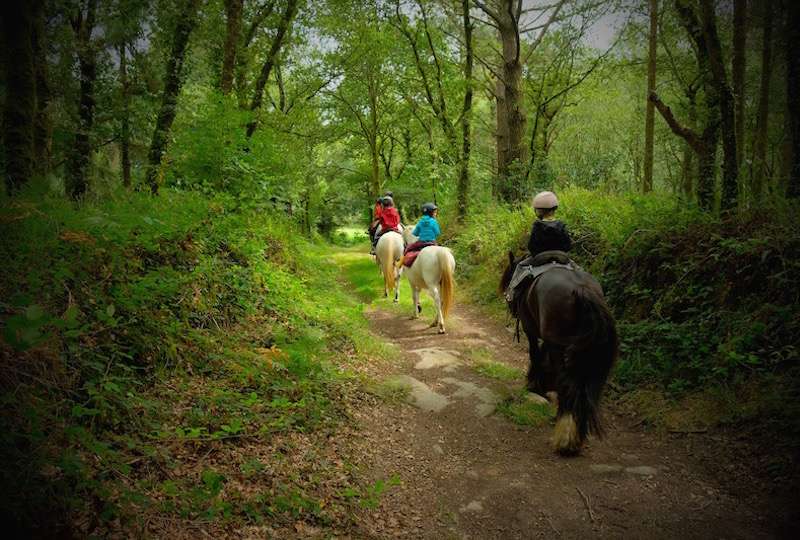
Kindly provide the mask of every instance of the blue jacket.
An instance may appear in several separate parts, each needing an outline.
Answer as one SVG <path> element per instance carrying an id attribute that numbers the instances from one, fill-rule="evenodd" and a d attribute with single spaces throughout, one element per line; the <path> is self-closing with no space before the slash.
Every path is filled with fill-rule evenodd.
<path id="1" fill-rule="evenodd" d="M 413 230 L 412 234 L 417 237 L 420 242 L 434 242 L 441 233 L 440 227 L 435 218 L 425 215 L 419 221 Z"/>

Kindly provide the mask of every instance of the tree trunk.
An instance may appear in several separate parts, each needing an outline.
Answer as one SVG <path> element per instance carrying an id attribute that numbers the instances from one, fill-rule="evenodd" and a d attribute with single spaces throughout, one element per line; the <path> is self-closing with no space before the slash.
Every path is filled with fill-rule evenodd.
<path id="1" fill-rule="evenodd" d="M 37 174 L 44 176 L 49 173 L 52 147 L 52 125 L 49 108 L 51 97 L 48 70 L 47 48 L 46 46 L 47 40 L 45 24 L 46 15 L 44 1 L 36 0 L 30 4 L 33 9 L 33 31 L 32 48 L 35 73 L 36 97 L 36 116 L 34 126 L 34 168 Z"/>
<path id="2" fill-rule="evenodd" d="M 737 166 L 742 167 L 745 144 L 744 128 L 745 124 L 745 90 L 744 86 L 746 66 L 747 14 L 747 0 L 734 0 L 733 9 L 733 40 L 732 63 L 732 80 L 735 105 L 735 123 L 737 146 Z"/>
<path id="3" fill-rule="evenodd" d="M 226 36 L 223 55 L 223 63 L 221 75 L 220 86 L 221 90 L 224 95 L 228 95 L 231 91 L 236 63 L 237 47 L 240 41 L 243 0 L 225 0 L 226 22 Z"/>
<path id="4" fill-rule="evenodd" d="M 772 69 L 772 11 L 771 4 L 768 2 L 763 5 L 764 13 L 763 26 L 762 61 L 761 76 L 754 148 L 754 153 L 751 172 L 751 193 L 754 205 L 758 205 L 762 198 L 764 180 L 767 166 L 766 159 L 768 128 L 770 78 Z"/>
<path id="5" fill-rule="evenodd" d="M 34 58 L 31 39 L 34 28 L 32 5 L 26 2 L 5 2 L 2 8 L 3 48 L 5 52 L 6 90 L 3 124 L 3 140 L 5 147 L 6 166 L 5 183 L 7 191 L 10 195 L 17 193 L 23 185 L 29 181 L 33 173 L 34 159 L 34 120 L 36 109 L 36 92 Z"/>
<path id="6" fill-rule="evenodd" d="M 130 140 L 130 85 L 127 70 L 127 43 L 123 42 L 119 48 L 120 68 L 120 77 L 122 101 L 123 105 L 122 110 L 120 141 L 122 182 L 124 187 L 129 188 L 131 184 Z"/>
<path id="7" fill-rule="evenodd" d="M 367 76 L 367 86 L 369 102 L 369 121 L 368 144 L 370 148 L 371 157 L 370 198 L 373 199 L 380 195 L 381 189 L 380 158 L 378 144 L 378 91 L 377 83 L 374 72 L 370 70 Z"/>
<path id="8" fill-rule="evenodd" d="M 701 208 L 708 211 L 713 209 L 714 203 L 715 180 L 716 166 L 716 149 L 718 142 L 718 132 L 715 128 L 705 139 L 703 148 L 697 152 L 698 162 L 697 195 L 698 203 Z"/>
<path id="9" fill-rule="evenodd" d="M 79 119 L 71 154 L 67 167 L 67 192 L 74 199 L 80 198 L 86 192 L 88 185 L 88 171 L 92 153 L 91 134 L 93 128 L 95 103 L 94 88 L 97 73 L 95 45 L 92 41 L 92 33 L 94 28 L 96 13 L 96 0 L 88 0 L 85 18 L 81 12 L 72 23 L 76 33 L 80 81 L 79 104 Z"/>
<path id="10" fill-rule="evenodd" d="M 470 163 L 471 141 L 471 121 L 473 92 L 472 83 L 473 60 L 472 39 L 472 24 L 470 16 L 470 0 L 462 0 L 463 24 L 465 47 L 464 72 L 465 88 L 464 100 L 462 110 L 462 147 L 458 185 L 458 218 L 462 223 L 468 212 L 468 208 L 470 185 L 469 167 Z"/>
<path id="11" fill-rule="evenodd" d="M 716 17 L 714 9 L 714 0 L 701 0 L 700 4 L 702 28 L 707 47 L 708 61 L 712 76 L 713 91 L 718 95 L 714 99 L 718 100 L 723 151 L 722 180 L 720 207 L 722 211 L 730 211 L 736 208 L 738 197 L 737 143 L 735 125 L 733 95 L 727 81 L 722 51 L 716 28 Z"/>
<path id="12" fill-rule="evenodd" d="M 177 102 L 182 80 L 181 76 L 188 43 L 196 22 L 198 7 L 201 0 L 187 0 L 175 29 L 171 53 L 167 63 L 164 79 L 164 86 L 161 105 L 158 115 L 148 154 L 148 167 L 146 175 L 147 184 L 154 195 L 158 193 L 159 185 L 159 172 L 163 155 L 166 149 L 171 127 L 177 112 Z"/>
<path id="13" fill-rule="evenodd" d="M 274 10 L 276 0 L 269 0 L 258 9 L 253 16 L 243 36 L 240 44 L 237 48 L 235 72 L 235 86 L 240 109 L 245 110 L 248 108 L 247 97 L 247 74 L 249 61 L 248 56 L 248 50 L 255 37 L 258 30 L 264 21 L 271 15 Z"/>
<path id="14" fill-rule="evenodd" d="M 644 175 L 642 186 L 642 190 L 645 194 L 651 192 L 653 188 L 653 163 L 654 141 L 654 105 L 652 101 L 648 99 L 646 105 L 645 134 Z M 650 12 L 650 21 L 647 80 L 648 96 L 655 91 L 656 77 L 657 42 L 658 22 L 658 4 L 657 0 L 649 0 Z"/>
<path id="15" fill-rule="evenodd" d="M 698 175 L 698 171 L 695 161 L 694 151 L 691 145 L 687 142 L 684 149 L 684 155 L 682 167 L 682 189 L 681 191 L 684 201 L 689 202 L 693 201 L 695 197 L 694 187 L 694 178 Z M 697 114 L 696 91 L 692 86 L 685 91 L 688 102 L 688 127 L 691 129 L 696 129 L 697 121 Z"/>
<path id="16" fill-rule="evenodd" d="M 787 111 L 790 125 L 791 141 L 791 165 L 787 188 L 787 196 L 791 198 L 800 198 L 800 56 L 792 50 L 800 40 L 800 3 L 788 0 L 786 9 L 787 23 L 787 76 L 786 80 L 787 88 Z"/>
<path id="17" fill-rule="evenodd" d="M 263 93 L 270 74 L 274 66 L 279 52 L 282 46 L 284 38 L 290 27 L 293 19 L 298 9 L 298 0 L 288 0 L 285 11 L 282 16 L 275 36 L 272 43 L 266 59 L 256 83 L 252 100 L 250 105 L 250 109 L 254 114 L 261 108 L 263 101 Z M 257 122 L 255 118 L 248 123 L 246 133 L 248 138 L 252 136 L 257 126 Z"/>
<path id="18" fill-rule="evenodd" d="M 501 159 L 498 163 L 498 170 L 501 183 L 501 198 L 508 203 L 515 203 L 524 197 L 523 188 L 520 183 L 521 164 L 526 162 L 525 147 L 523 140 L 526 128 L 526 117 L 523 110 L 521 85 L 522 67 L 520 60 L 519 15 L 517 2 L 513 0 L 502 0 L 498 24 L 502 45 L 503 66 L 501 83 L 503 83 L 507 142 Z"/>
<path id="19" fill-rule="evenodd" d="M 684 147 L 681 177 L 681 197 L 686 202 L 691 202 L 693 199 L 693 178 L 697 173 L 697 172 L 694 166 L 694 153 L 688 142 Z"/>
<path id="20" fill-rule="evenodd" d="M 505 99 L 505 87 L 502 81 L 497 79 L 495 85 L 495 115 L 496 119 L 495 134 L 496 147 L 495 164 L 495 171 L 496 177 L 494 182 L 496 193 L 502 201 L 505 197 L 505 182 L 501 175 L 501 164 L 505 162 L 508 146 L 508 120 Z"/>

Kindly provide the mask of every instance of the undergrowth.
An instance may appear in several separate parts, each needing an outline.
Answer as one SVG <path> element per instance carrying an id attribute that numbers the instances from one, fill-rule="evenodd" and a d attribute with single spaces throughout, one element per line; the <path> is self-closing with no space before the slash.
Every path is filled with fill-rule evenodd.
<path id="1" fill-rule="evenodd" d="M 726 404 L 706 425 L 746 422 L 775 430 L 787 444 L 797 446 L 800 436 L 800 423 L 794 409 L 800 395 L 800 229 L 793 206 L 763 208 L 758 212 L 718 218 L 676 205 L 664 196 L 609 195 L 578 189 L 560 191 L 558 217 L 566 222 L 573 239 L 573 259 L 600 279 L 617 319 L 622 351 L 614 371 L 615 388 L 624 394 L 634 391 L 657 391 L 673 409 L 709 401 L 697 395 L 707 392 L 730 397 L 714 401 Z M 505 316 L 505 306 L 496 289 L 510 251 L 523 254 L 534 217 L 531 209 L 498 207 L 470 219 L 449 242 L 456 252 L 463 286 L 473 301 L 489 306 L 496 314 Z M 762 386 L 763 393 L 745 392 L 753 386 Z"/>
<path id="2" fill-rule="evenodd" d="M 290 446 L 330 431 L 345 415 L 343 398 L 351 382 L 345 365 L 374 352 L 359 305 L 337 288 L 334 267 L 286 221 L 255 212 L 231 211 L 229 201 L 166 191 L 158 199 L 135 193 L 79 208 L 60 200 L 19 199 L 1 209 L 0 320 L 2 324 L 2 402 L 0 448 L 3 519 L 20 532 L 42 536 L 72 529 L 79 535 L 106 534 L 114 528 L 142 531 L 163 526 L 147 520 L 156 515 L 185 522 L 227 523 L 232 526 L 301 519 L 322 524 L 345 517 L 350 500 L 343 495 L 320 501 L 295 474 L 314 464 L 285 464 L 290 474 L 279 473 L 279 459 L 261 453 Z M 227 452 L 236 457 L 224 463 L 192 457 Z"/>

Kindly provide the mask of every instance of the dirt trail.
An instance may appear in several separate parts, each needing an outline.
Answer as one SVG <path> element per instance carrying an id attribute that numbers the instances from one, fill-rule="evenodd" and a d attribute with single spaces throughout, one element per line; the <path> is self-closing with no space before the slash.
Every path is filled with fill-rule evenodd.
<path id="1" fill-rule="evenodd" d="M 375 332 L 401 348 L 400 361 L 372 375 L 398 381 L 411 388 L 407 403 L 387 401 L 372 409 L 356 411 L 363 435 L 361 465 L 375 481 L 399 476 L 400 484 L 383 492 L 379 508 L 362 514 L 357 537 L 390 538 L 584 538 L 588 537 L 665 538 L 775 538 L 774 523 L 757 508 L 729 493 L 692 453 L 697 440 L 692 435 L 670 436 L 643 432 L 632 420 L 605 409 L 606 439 L 591 439 L 579 458 L 556 457 L 548 443 L 551 427 L 529 428 L 518 426 L 492 410 L 502 393 L 522 388 L 522 379 L 507 384 L 481 375 L 469 365 L 472 349 L 486 349 L 495 360 L 525 370 L 527 359 L 526 347 L 515 343 L 510 329 L 481 318 L 475 309 L 458 304 L 449 321 L 448 334 L 441 336 L 427 326 L 433 316 L 428 300 L 421 320 L 412 320 L 380 299 L 367 310 Z"/>

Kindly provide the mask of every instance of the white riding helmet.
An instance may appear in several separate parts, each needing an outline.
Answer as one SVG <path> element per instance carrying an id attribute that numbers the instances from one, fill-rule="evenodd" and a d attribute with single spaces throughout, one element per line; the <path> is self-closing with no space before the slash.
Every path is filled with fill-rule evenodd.
<path id="1" fill-rule="evenodd" d="M 549 191 L 544 191 L 539 193 L 534 197 L 533 202 L 533 208 L 546 210 L 553 209 L 558 207 L 558 200 L 556 196 L 553 192 Z"/>

